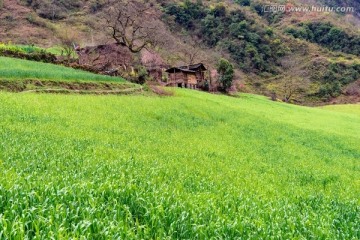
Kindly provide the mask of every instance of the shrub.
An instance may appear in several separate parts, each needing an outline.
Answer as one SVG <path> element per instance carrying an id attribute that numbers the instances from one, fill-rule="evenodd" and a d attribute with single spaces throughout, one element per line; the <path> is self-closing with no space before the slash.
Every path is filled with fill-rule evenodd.
<path id="1" fill-rule="evenodd" d="M 320 88 L 318 95 L 323 98 L 329 99 L 331 97 L 338 97 L 341 93 L 341 84 L 338 82 L 333 82 L 335 83 L 330 83 L 322 85 Z"/>
<path id="2" fill-rule="evenodd" d="M 341 51 L 347 53 L 356 55 L 360 55 L 360 36 L 356 35 L 350 35 L 343 30 L 336 27 L 329 23 L 315 22 L 309 23 L 302 23 L 295 27 L 286 28 L 285 33 L 294 37 L 304 39 L 308 41 L 316 43 L 334 51 Z"/>
<path id="3" fill-rule="evenodd" d="M 229 61 L 223 58 L 221 58 L 218 62 L 217 66 L 217 70 L 219 74 L 219 83 L 222 88 L 222 90 L 227 91 L 229 90 L 232 85 L 234 75 L 234 71 L 233 66 Z"/>
<path id="4" fill-rule="evenodd" d="M 79 0 L 63 0 L 59 1 L 43 0 L 27 0 L 27 5 L 32 7 L 40 17 L 47 19 L 54 20 L 59 20 L 63 19 L 67 17 L 67 13 L 70 11 L 78 10 L 81 6 L 81 1 Z"/>
<path id="5" fill-rule="evenodd" d="M 242 6 L 250 6 L 251 2 L 251 0 L 235 0 L 235 2 Z"/>

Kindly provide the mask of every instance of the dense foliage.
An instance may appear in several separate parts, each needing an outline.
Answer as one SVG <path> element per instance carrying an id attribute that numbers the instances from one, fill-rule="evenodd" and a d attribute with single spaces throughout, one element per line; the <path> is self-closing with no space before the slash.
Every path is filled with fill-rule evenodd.
<path id="1" fill-rule="evenodd" d="M 242 6 L 250 6 L 251 4 L 251 0 L 234 0 L 235 3 L 237 3 Z"/>
<path id="2" fill-rule="evenodd" d="M 268 11 L 264 11 L 264 6 L 268 5 L 270 3 L 265 3 L 261 1 L 253 1 L 255 2 L 251 2 L 251 7 L 252 11 L 257 13 L 258 15 L 267 20 L 269 24 L 273 24 L 278 22 L 283 19 L 283 18 L 285 15 L 285 13 L 281 11 L 274 12 Z"/>
<path id="3" fill-rule="evenodd" d="M 342 87 L 347 85 L 359 79 L 360 77 L 360 64 L 349 64 L 351 65 L 340 63 L 332 63 L 328 65 L 326 70 L 323 75 L 321 80 L 322 84 L 318 93 L 319 96 L 325 98 L 335 97 L 339 96 L 342 92 Z"/>
<path id="4" fill-rule="evenodd" d="M 219 75 L 219 81 L 220 85 L 224 91 L 228 91 L 232 85 L 234 75 L 234 71 L 233 66 L 229 61 L 223 58 L 221 58 L 218 63 L 217 66 L 217 71 Z"/>
<path id="5" fill-rule="evenodd" d="M 194 3 L 186 0 L 182 5 L 172 4 L 168 4 L 166 8 L 166 13 L 175 17 L 176 22 L 187 30 L 195 34 L 205 42 L 210 47 L 214 47 L 222 49 L 229 52 L 233 59 L 236 61 L 240 68 L 247 72 L 266 72 L 275 73 L 279 57 L 283 56 L 287 50 L 283 45 L 278 37 L 271 28 L 263 28 L 256 24 L 254 20 L 248 17 L 245 13 L 240 10 L 229 11 L 222 5 L 218 5 L 212 9 L 206 7 L 200 2 Z"/>
<path id="6" fill-rule="evenodd" d="M 340 28 L 336 27 L 329 23 L 317 22 L 309 22 L 307 23 L 301 23 L 296 27 L 291 27 L 285 30 L 286 33 L 291 35 L 295 37 L 307 40 L 311 42 L 317 43 L 334 51 L 339 51 L 360 56 L 360 35 L 350 35 L 346 32 Z"/>

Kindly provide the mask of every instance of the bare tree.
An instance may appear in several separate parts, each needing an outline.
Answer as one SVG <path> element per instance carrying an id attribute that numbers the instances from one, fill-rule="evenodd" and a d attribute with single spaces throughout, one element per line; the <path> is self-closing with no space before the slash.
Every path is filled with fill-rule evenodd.
<path id="1" fill-rule="evenodd" d="M 185 46 L 184 46 L 182 51 L 183 58 L 182 56 L 183 61 L 190 65 L 196 63 L 194 62 L 198 61 L 201 54 L 202 49 L 203 50 L 201 42 L 199 39 L 192 39 L 189 41 L 184 42 Z"/>
<path id="2" fill-rule="evenodd" d="M 185 48 L 183 54 L 184 54 L 184 58 L 186 59 L 187 64 L 191 65 L 194 64 L 196 59 L 197 59 L 200 52 L 200 49 L 196 48 Z"/>
<path id="3" fill-rule="evenodd" d="M 285 77 L 280 80 L 277 85 L 277 89 L 275 93 L 279 94 L 284 102 L 289 102 L 299 97 L 298 95 L 305 91 L 309 87 L 309 83 L 308 74 L 306 70 L 302 65 L 295 57 L 291 56 L 283 57 L 281 64 L 286 72 Z"/>
<path id="4" fill-rule="evenodd" d="M 280 83 L 280 89 L 279 89 L 282 96 L 282 100 L 285 102 L 290 102 L 290 101 L 294 96 L 295 94 L 299 93 L 302 89 L 301 78 L 285 77 L 287 78 L 282 79 Z"/>
<path id="5" fill-rule="evenodd" d="M 119 44 L 128 48 L 131 52 L 135 53 L 139 52 L 143 49 L 153 46 L 157 44 L 157 26 L 159 23 L 156 19 L 155 13 L 152 8 L 151 4 L 147 4 L 136 1 L 121 0 L 116 2 L 115 4 L 108 8 L 105 18 L 107 26 L 110 31 L 111 37 Z"/>

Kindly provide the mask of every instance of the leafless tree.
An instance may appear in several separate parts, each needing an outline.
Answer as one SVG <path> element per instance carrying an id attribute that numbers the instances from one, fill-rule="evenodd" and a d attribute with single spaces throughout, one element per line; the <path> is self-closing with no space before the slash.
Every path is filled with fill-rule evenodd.
<path id="1" fill-rule="evenodd" d="M 286 71 L 285 77 L 280 80 L 278 84 L 278 88 L 276 92 L 281 96 L 284 102 L 289 102 L 295 98 L 307 89 L 309 85 L 308 74 L 299 61 L 295 58 L 291 56 L 288 56 L 283 59 L 281 63 L 283 67 Z"/>
<path id="2" fill-rule="evenodd" d="M 301 90 L 301 79 L 297 78 L 288 77 L 283 79 L 282 80 L 280 84 L 280 89 L 279 89 L 282 95 L 283 101 L 286 102 L 290 102 L 293 96 Z"/>
<path id="3" fill-rule="evenodd" d="M 182 56 L 183 61 L 190 65 L 196 63 L 194 62 L 199 61 L 199 58 L 201 54 L 202 49 L 203 50 L 201 42 L 199 39 L 191 39 L 191 40 L 184 42 L 184 46 L 182 51 L 183 58 Z"/>
<path id="4" fill-rule="evenodd" d="M 138 1 L 134 1 L 120 0 L 122 1 L 117 1 L 108 8 L 105 16 L 107 28 L 110 30 L 111 37 L 119 44 L 128 48 L 131 52 L 136 53 L 140 52 L 143 48 L 154 47 L 157 43 L 157 25 L 160 24 L 155 15 L 155 13 L 150 3 L 143 3 Z"/>

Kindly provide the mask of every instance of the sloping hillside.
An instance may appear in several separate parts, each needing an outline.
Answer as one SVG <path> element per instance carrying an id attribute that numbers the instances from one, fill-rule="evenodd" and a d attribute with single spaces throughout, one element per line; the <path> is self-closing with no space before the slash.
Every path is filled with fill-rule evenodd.
<path id="1" fill-rule="evenodd" d="M 250 239 L 271 238 L 323 239 L 360 238 L 360 180 L 359 149 L 360 119 L 358 114 L 335 112 L 331 110 L 308 108 L 273 102 L 261 96 L 243 95 L 238 98 L 210 94 L 187 90 L 176 90 L 176 96 L 167 98 L 138 96 L 97 96 L 0 93 L 0 169 L 0 236 L 5 239 L 52 238 L 127 239 L 208 239 L 213 238 L 234 239 L 241 238 Z"/>
<path id="2" fill-rule="evenodd" d="M 99 75 L 66 67 L 46 63 L 42 63 L 18 59 L 4 57 L 0 57 L 0 90 L 4 90 L 16 92 L 53 92 L 58 93 L 107 94 L 125 94 L 137 92 L 143 91 L 141 86 L 128 82 L 121 78 Z"/>
<path id="3" fill-rule="evenodd" d="M 159 0 L 152 3 L 154 14 L 166 24 L 159 32 L 165 43 L 155 49 L 165 63 L 172 65 L 188 64 L 190 54 L 194 61 L 206 63 L 210 69 L 214 69 L 218 58 L 225 57 L 232 61 L 236 68 L 236 80 L 234 85 L 238 90 L 276 96 L 280 99 L 301 104 L 323 104 L 327 102 L 346 102 L 357 101 L 360 95 L 356 82 L 360 77 L 359 53 L 360 49 L 359 20 L 354 13 L 300 12 L 263 13 L 264 6 L 277 3 L 276 1 L 254 0 L 224 1 L 220 3 L 216 1 L 163 1 Z M 99 0 L 87 1 L 58 1 L 53 2 L 45 0 L 27 1 L 18 1 L 4 0 L 0 16 L 0 41 L 12 41 L 17 43 L 36 44 L 48 47 L 61 43 L 61 39 L 69 38 L 83 46 L 111 42 L 113 41 L 104 27 L 104 13 L 114 3 Z M 348 1 L 340 3 L 333 1 L 298 0 L 300 1 L 289 1 L 290 6 L 305 6 L 325 4 L 332 6 L 353 6 L 358 11 L 357 1 Z"/>

